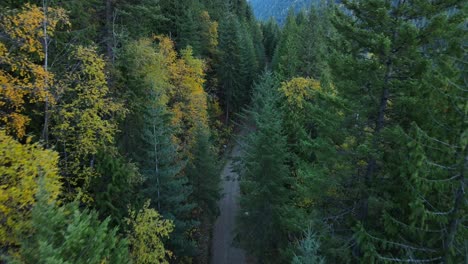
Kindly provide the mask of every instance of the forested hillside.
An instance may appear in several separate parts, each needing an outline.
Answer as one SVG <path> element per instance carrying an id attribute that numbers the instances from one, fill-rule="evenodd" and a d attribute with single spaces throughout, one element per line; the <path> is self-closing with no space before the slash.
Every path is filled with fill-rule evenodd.
<path id="1" fill-rule="evenodd" d="M 255 16 L 262 21 L 266 21 L 271 18 L 273 18 L 280 24 L 284 24 L 286 18 L 289 10 L 299 11 L 304 8 L 309 8 L 312 3 L 316 3 L 321 0 L 248 0 L 254 11 Z"/>
<path id="2" fill-rule="evenodd" d="M 0 263 L 210 263 L 214 248 L 241 247 L 250 263 L 461 263 L 468 262 L 466 172 L 468 165 L 468 115 L 466 34 L 468 5 L 462 0 L 407 1 L 403 0 L 348 0 L 338 6 L 326 0 L 297 12 L 289 11 L 281 27 L 275 20 L 258 21 L 247 0 L 3 0 L 0 4 Z M 222 210 L 237 224 L 219 228 L 236 231 L 219 247 L 211 246 L 214 224 L 221 211 L 218 202 L 225 194 L 221 181 L 240 182 L 240 198 Z M 251 0 L 254 9 L 263 4 L 259 18 L 286 11 L 285 2 Z M 231 144 L 236 141 L 239 158 L 228 157 Z M 222 171 L 223 163 L 235 165 L 235 172 Z M 221 178 L 225 174 L 239 175 L 234 179 Z"/>

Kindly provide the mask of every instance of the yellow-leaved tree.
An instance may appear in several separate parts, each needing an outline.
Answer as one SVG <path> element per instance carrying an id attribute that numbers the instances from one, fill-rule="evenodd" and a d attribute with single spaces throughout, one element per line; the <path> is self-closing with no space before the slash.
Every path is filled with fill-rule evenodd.
<path id="1" fill-rule="evenodd" d="M 294 78 L 287 82 L 285 82 L 281 85 L 280 90 L 286 98 L 289 106 L 297 108 L 302 109 L 304 108 L 304 103 L 308 100 L 312 99 L 315 91 L 320 91 L 321 89 L 320 82 L 313 79 L 307 78 L 297 77 L 299 78 Z"/>
<path id="2" fill-rule="evenodd" d="M 30 228 L 29 222 L 31 215 L 31 211 L 32 207 L 35 203 L 36 195 L 39 190 L 39 179 L 41 178 L 41 187 L 50 194 L 50 199 L 56 199 L 60 192 L 61 187 L 60 178 L 58 172 L 58 155 L 55 151 L 43 149 L 39 144 L 29 144 L 29 138 L 26 144 L 21 144 L 10 136 L 2 129 L 0 132 L 0 222 L 0 247 L 5 248 L 18 245 L 18 237 L 20 233 L 27 232 Z"/>
<path id="3" fill-rule="evenodd" d="M 31 118 L 25 113 L 25 104 L 32 103 L 44 102 L 48 99 L 52 104 L 54 101 L 49 88 L 54 83 L 54 75 L 45 68 L 43 62 L 46 56 L 43 45 L 44 40 L 53 36 L 56 28 L 59 23 L 68 23 L 68 19 L 64 10 L 59 8 L 48 8 L 47 17 L 43 9 L 32 5 L 27 4 L 20 10 L 9 11 L 5 16 L 0 18 L 0 34 L 3 35 L 0 39 L 0 80 L 0 123 L 6 126 L 7 133 L 22 138 L 26 133 L 26 127 Z"/>
<path id="4" fill-rule="evenodd" d="M 63 175 L 67 184 L 67 194 L 73 194 L 68 198 L 73 198 L 79 191 L 85 201 L 89 198 L 86 191 L 92 177 L 97 176 L 94 167 L 95 156 L 102 147 L 112 145 L 117 128 L 117 120 L 120 115 L 124 115 L 126 111 L 123 105 L 111 98 L 104 71 L 105 63 L 103 57 L 98 55 L 95 49 L 79 46 L 71 55 L 72 63 L 63 80 L 56 85 L 60 88 L 57 105 L 55 106 L 53 118 L 55 122 L 52 132 L 57 139 L 57 148 L 62 156 L 60 161 Z"/>
<path id="5" fill-rule="evenodd" d="M 131 246 L 131 253 L 134 263 L 139 264 L 144 264 L 159 263 L 164 264 L 169 263 L 167 259 L 171 257 L 172 253 L 164 247 L 163 239 L 167 239 L 174 228 L 173 222 L 169 220 L 164 220 L 158 212 L 150 207 L 150 200 L 148 200 L 142 209 L 137 212 L 133 210 L 129 210 L 129 218 L 126 219 L 127 224 L 132 228 L 128 235 Z"/>
<path id="6" fill-rule="evenodd" d="M 196 142 L 196 131 L 200 129 L 209 129 L 208 122 L 208 114 L 207 95 L 203 87 L 205 82 L 204 63 L 201 59 L 194 58 L 192 48 L 188 47 L 181 51 L 180 57 L 176 60 L 171 72 L 172 82 L 174 87 L 171 96 L 171 107 L 174 114 L 173 122 L 178 130 L 177 134 L 181 144 L 185 150 L 193 147 Z"/>

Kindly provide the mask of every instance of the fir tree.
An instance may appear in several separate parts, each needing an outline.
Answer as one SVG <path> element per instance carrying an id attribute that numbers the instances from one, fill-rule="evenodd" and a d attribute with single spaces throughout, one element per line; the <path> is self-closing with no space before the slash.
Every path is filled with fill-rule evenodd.
<path id="1" fill-rule="evenodd" d="M 33 207 L 32 220 L 32 225 L 35 231 L 25 236 L 21 246 L 19 263 L 93 263 L 98 264 L 104 261 L 109 261 L 113 263 L 129 263 L 128 241 L 119 237 L 117 229 L 113 229 L 109 227 L 109 218 L 100 223 L 97 213 L 87 209 L 80 211 L 78 203 L 76 202 L 62 206 L 58 206 L 55 201 L 52 202 L 46 191 L 42 190 L 38 195 L 38 203 Z"/>
<path id="2" fill-rule="evenodd" d="M 255 123 L 256 131 L 248 138 L 244 157 L 242 161 L 241 186 L 241 198 L 240 202 L 241 210 L 238 216 L 238 230 L 242 246 L 255 256 L 267 262 L 277 262 L 279 255 L 277 249 L 283 249 L 287 240 L 287 233 L 296 231 L 297 226 L 295 222 L 296 218 L 290 199 L 293 182 L 287 165 L 289 158 L 285 137 L 282 125 L 282 118 L 277 105 L 276 91 L 278 87 L 277 82 L 271 74 L 267 73 L 255 88 L 252 113 Z"/>
<path id="3" fill-rule="evenodd" d="M 220 198 L 220 181 L 218 164 L 213 147 L 210 141 L 208 133 L 202 129 L 199 129 L 196 134 L 198 140 L 192 151 L 194 158 L 190 163 L 187 169 L 188 177 L 193 187 L 193 192 L 192 196 L 195 201 L 202 210 L 204 214 L 212 218 L 218 216 L 219 211 L 217 203 Z"/>

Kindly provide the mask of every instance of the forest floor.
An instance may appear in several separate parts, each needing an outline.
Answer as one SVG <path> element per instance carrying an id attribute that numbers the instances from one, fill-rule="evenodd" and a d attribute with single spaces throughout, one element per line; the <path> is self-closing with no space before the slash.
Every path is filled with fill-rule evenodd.
<path id="1" fill-rule="evenodd" d="M 240 142 L 236 142 L 221 173 L 222 187 L 223 185 L 222 197 L 219 202 L 220 214 L 215 223 L 211 249 L 212 255 L 212 264 L 246 264 L 246 255 L 244 250 L 235 247 L 234 238 L 234 233 L 236 216 L 239 209 L 239 198 L 240 194 L 238 174 L 234 171 L 235 161 L 239 156 L 241 152 L 241 146 Z"/>

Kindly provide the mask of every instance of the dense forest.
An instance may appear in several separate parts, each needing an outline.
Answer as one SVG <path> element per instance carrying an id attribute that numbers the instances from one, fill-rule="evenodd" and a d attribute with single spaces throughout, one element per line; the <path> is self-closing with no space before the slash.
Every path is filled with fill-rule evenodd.
<path id="1" fill-rule="evenodd" d="M 289 10 L 291 9 L 297 12 L 303 9 L 308 7 L 312 4 L 317 4 L 322 0 L 248 0 L 249 4 L 251 5 L 255 15 L 258 20 L 262 21 L 266 21 L 271 18 L 276 20 L 280 25 L 283 25 L 287 16 Z"/>
<path id="2" fill-rule="evenodd" d="M 299 11 L 291 7 L 283 23 L 257 20 L 248 0 L 1 0 L 0 11 L 0 263 L 209 263 L 213 252 L 211 240 L 216 219 L 220 214 L 219 201 L 223 196 L 221 170 L 236 139 L 241 148 L 241 157 L 235 160 L 240 185 L 239 210 L 235 217 L 235 241 L 227 241 L 246 251 L 248 263 L 464 263 L 468 262 L 466 172 L 468 165 L 468 117 L 466 33 L 468 4 L 462 0 L 371 0 L 321 1 Z"/>

